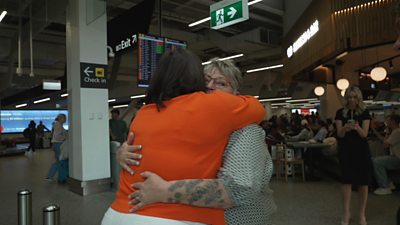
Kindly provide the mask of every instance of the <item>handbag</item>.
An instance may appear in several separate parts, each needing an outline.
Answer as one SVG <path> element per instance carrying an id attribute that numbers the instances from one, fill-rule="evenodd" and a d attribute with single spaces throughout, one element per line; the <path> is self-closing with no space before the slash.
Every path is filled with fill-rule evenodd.
<path id="1" fill-rule="evenodd" d="M 66 140 L 61 144 L 60 149 L 60 153 L 59 158 L 60 162 L 62 160 L 68 159 L 69 155 L 69 144 L 68 140 Z"/>

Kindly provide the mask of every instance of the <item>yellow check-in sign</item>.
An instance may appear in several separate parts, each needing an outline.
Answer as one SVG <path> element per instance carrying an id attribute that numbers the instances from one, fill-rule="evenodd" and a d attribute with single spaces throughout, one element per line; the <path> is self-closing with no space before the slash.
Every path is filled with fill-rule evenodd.
<path id="1" fill-rule="evenodd" d="M 105 75 L 105 73 L 104 68 L 95 68 L 95 76 L 98 77 L 104 77 Z"/>

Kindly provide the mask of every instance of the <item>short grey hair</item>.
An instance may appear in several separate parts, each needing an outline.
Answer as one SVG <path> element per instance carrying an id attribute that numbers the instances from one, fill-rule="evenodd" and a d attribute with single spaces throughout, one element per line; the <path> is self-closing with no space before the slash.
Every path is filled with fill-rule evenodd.
<path id="1" fill-rule="evenodd" d="M 212 63 L 207 64 L 204 68 L 204 74 L 208 74 L 212 73 L 215 69 L 218 69 L 221 73 L 221 74 L 225 76 L 230 83 L 232 87 L 234 92 L 238 91 L 243 79 L 242 74 L 239 68 L 236 66 L 232 60 L 226 60 L 222 61 L 217 58 L 213 58 L 209 61 Z"/>

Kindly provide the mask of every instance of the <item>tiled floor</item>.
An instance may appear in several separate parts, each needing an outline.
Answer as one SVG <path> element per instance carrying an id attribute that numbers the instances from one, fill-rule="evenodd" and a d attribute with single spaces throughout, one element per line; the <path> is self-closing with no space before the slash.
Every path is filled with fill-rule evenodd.
<path id="1" fill-rule="evenodd" d="M 53 153 L 49 150 L 38 150 L 34 154 L 6 157 L 0 157 L 0 225 L 10 225 L 17 224 L 17 191 L 23 188 L 30 188 L 33 193 L 33 225 L 43 224 L 42 219 L 42 207 L 48 203 L 55 203 L 61 205 L 61 225 L 98 225 L 105 211 L 113 199 L 113 193 L 109 192 L 83 197 L 70 192 L 66 185 L 60 185 L 54 182 L 48 182 L 43 179 L 53 159 Z M 275 199 L 278 206 L 278 210 L 274 219 L 276 225 L 335 225 L 340 224 L 341 201 L 338 182 L 326 180 L 316 182 L 308 182 L 304 183 L 297 181 L 286 183 L 282 181 L 273 181 L 271 185 L 275 192 Z M 395 225 L 395 212 L 400 203 L 400 192 L 388 196 L 378 196 L 370 195 L 367 213 L 369 225 Z M 356 192 L 353 199 L 354 216 L 356 214 Z"/>

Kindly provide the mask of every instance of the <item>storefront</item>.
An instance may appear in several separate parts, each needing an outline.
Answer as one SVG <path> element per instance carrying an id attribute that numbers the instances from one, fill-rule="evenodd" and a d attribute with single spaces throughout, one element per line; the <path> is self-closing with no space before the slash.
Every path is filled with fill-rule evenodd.
<path id="1" fill-rule="evenodd" d="M 400 1 L 394 0 L 331 0 L 329 1 L 313 1 L 283 40 L 283 46 L 285 50 L 284 65 L 284 74 L 288 79 L 314 83 L 315 87 L 320 86 L 324 88 L 324 92 L 321 96 L 321 111 L 324 117 L 332 117 L 334 112 L 340 105 L 341 100 L 340 91 L 336 83 L 341 79 L 347 79 L 350 85 L 357 85 L 362 89 L 365 99 L 373 100 L 378 97 L 380 91 L 392 92 L 400 90 L 400 52 L 392 47 L 396 38 L 395 19 L 396 4 Z M 370 71 L 376 67 L 382 67 L 379 69 L 386 71 L 387 75 L 372 79 Z M 394 104 L 400 100 L 389 98 L 384 101 L 390 101 Z"/>

